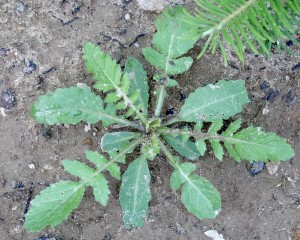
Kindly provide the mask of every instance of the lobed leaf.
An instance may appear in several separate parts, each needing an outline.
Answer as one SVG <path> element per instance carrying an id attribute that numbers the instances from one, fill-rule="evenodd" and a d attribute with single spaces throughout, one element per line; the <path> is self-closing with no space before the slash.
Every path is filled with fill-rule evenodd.
<path id="1" fill-rule="evenodd" d="M 137 81 L 132 81 L 126 71 L 122 76 L 121 66 L 106 53 L 102 52 L 99 47 L 91 43 L 86 43 L 84 46 L 84 57 L 88 74 L 89 73 L 93 73 L 93 77 L 96 81 L 95 88 L 104 92 L 111 91 L 105 100 L 108 103 L 115 103 L 119 100 L 121 101 L 116 105 L 110 105 L 115 106 L 116 110 L 125 109 L 129 108 L 127 115 L 128 117 L 135 114 L 135 117 L 139 118 L 143 123 L 146 122 L 146 112 L 141 113 L 140 110 L 145 109 L 145 102 L 141 103 L 139 96 L 136 92 L 136 88 L 141 86 L 136 86 Z M 147 94 L 141 99 L 147 100 L 146 98 Z M 144 82 L 142 87 L 146 87 L 143 85 L 148 85 Z M 148 101 L 146 101 L 146 106 L 148 105 Z M 135 89 L 130 90 L 131 87 Z M 138 81 L 144 81 L 143 79 Z M 135 62 L 135 63 L 137 67 L 137 63 Z M 138 89 L 141 91 L 143 89 Z M 139 68 L 140 70 L 143 68 Z"/>
<path id="2" fill-rule="evenodd" d="M 291 146 L 291 145 L 286 142 L 286 139 L 282 138 L 271 132 L 264 132 L 261 128 L 249 127 L 235 134 L 231 137 L 227 136 L 223 138 L 223 142 L 227 144 L 225 146 L 231 156 L 236 160 L 243 159 L 247 160 L 251 162 L 256 161 L 260 161 L 267 162 L 270 160 L 276 162 L 285 161 L 291 158 L 295 155 L 294 151 Z"/>
<path id="3" fill-rule="evenodd" d="M 189 95 L 177 116 L 177 119 L 181 121 L 194 122 L 203 121 L 212 122 L 221 119 L 227 119 L 232 116 L 242 111 L 242 106 L 250 102 L 248 98 L 247 92 L 244 86 L 245 82 L 241 80 L 229 81 L 222 80 L 215 84 L 209 84 L 205 87 L 199 88 L 196 91 Z"/>
<path id="4" fill-rule="evenodd" d="M 106 92 L 110 90 L 114 90 L 118 86 L 119 86 L 121 81 L 122 73 L 120 65 L 116 63 L 116 61 L 111 58 L 108 54 L 101 51 L 99 47 L 91 43 L 85 43 L 84 46 L 84 53 L 83 57 L 85 61 L 87 72 L 93 74 L 93 78 L 97 81 L 93 88 Z"/>
<path id="5" fill-rule="evenodd" d="M 84 186 L 80 185 L 80 183 L 71 181 L 61 181 L 51 185 L 47 188 L 41 191 L 39 195 L 32 201 L 30 208 L 26 215 L 24 226 L 26 230 L 31 232 L 35 232 L 39 231 L 48 226 L 54 227 L 66 219 L 73 210 L 78 207 L 83 197 L 84 191 Z"/>
<path id="6" fill-rule="evenodd" d="M 156 25 L 157 31 L 154 35 L 153 40 L 154 45 L 157 50 L 148 47 L 143 49 L 143 55 L 145 56 L 146 60 L 156 67 L 164 71 L 165 74 L 173 75 L 185 72 L 189 69 L 193 61 L 193 59 L 189 57 L 180 57 L 189 51 L 193 46 L 196 40 L 192 38 L 186 37 L 186 33 L 192 28 L 184 22 L 185 15 L 182 7 L 176 7 L 174 8 L 168 8 L 157 18 Z"/>
<path id="7" fill-rule="evenodd" d="M 188 140 L 185 142 L 183 141 L 181 136 L 173 137 L 175 136 L 169 135 L 162 135 L 163 139 L 175 150 L 181 155 L 191 160 L 196 160 L 200 157 L 200 153 L 198 152 L 196 148 L 195 143 L 190 140 Z"/>
<path id="8" fill-rule="evenodd" d="M 130 228 L 134 226 L 140 227 L 144 225 L 144 220 L 147 215 L 148 211 L 148 204 L 151 198 L 150 187 L 150 183 L 151 177 L 146 158 L 141 156 L 129 164 L 128 168 L 125 172 L 122 177 L 122 182 L 120 190 L 120 202 L 123 214 L 123 220 L 126 228 Z"/>
<path id="9" fill-rule="evenodd" d="M 104 176 L 100 173 L 98 173 L 93 169 L 83 163 L 80 162 L 75 160 L 63 160 L 62 163 L 64 167 L 65 170 L 74 176 L 78 177 L 82 180 L 81 181 L 85 183 L 84 185 L 92 187 L 95 198 L 96 201 L 100 203 L 104 206 L 106 206 L 109 197 L 110 191 L 108 187 L 108 183 Z"/>
<path id="10" fill-rule="evenodd" d="M 96 165 L 97 169 L 105 168 L 111 175 L 111 176 L 116 178 L 116 179 L 120 180 L 121 176 L 120 168 L 116 163 L 112 163 L 108 166 L 106 167 L 108 160 L 102 155 L 95 151 L 86 151 L 86 155 L 87 159 L 91 161 L 92 163 Z"/>

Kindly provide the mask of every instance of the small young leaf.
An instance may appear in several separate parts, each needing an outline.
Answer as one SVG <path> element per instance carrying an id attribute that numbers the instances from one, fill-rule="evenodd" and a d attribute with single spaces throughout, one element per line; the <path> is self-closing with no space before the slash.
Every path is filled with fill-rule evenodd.
<path id="1" fill-rule="evenodd" d="M 171 135 L 162 135 L 163 139 L 167 141 L 170 146 L 180 154 L 185 157 L 191 160 L 197 160 L 200 156 L 200 155 L 196 148 L 195 143 L 190 140 L 187 140 L 185 143 L 180 136 L 175 137 Z"/>
<path id="2" fill-rule="evenodd" d="M 125 148 L 130 144 L 130 140 L 137 138 L 142 135 L 140 133 L 136 133 L 123 131 L 124 132 L 118 132 L 108 133 L 103 136 L 101 140 L 101 149 L 106 152 L 117 151 L 119 151 Z"/>
<path id="3" fill-rule="evenodd" d="M 84 190 L 84 186 L 80 186 L 80 182 L 66 181 L 61 181 L 51 185 L 47 188 L 41 191 L 39 195 L 31 202 L 31 206 L 26 216 L 25 220 L 24 227 L 27 231 L 34 232 L 39 231 L 48 226 L 54 227 L 60 223 L 67 218 L 74 209 L 78 207 L 83 197 Z"/>
<path id="4" fill-rule="evenodd" d="M 193 93 L 189 95 L 184 104 L 177 117 L 181 121 L 196 122 L 203 121 L 212 122 L 219 119 L 227 119 L 232 116 L 242 111 L 242 106 L 247 103 L 249 103 L 247 92 L 244 85 L 246 83 L 242 80 L 230 81 L 221 80 L 216 84 L 210 84 L 204 87 L 198 89 Z"/>
<path id="5" fill-rule="evenodd" d="M 144 220 L 147 215 L 148 211 L 148 204 L 151 198 L 150 187 L 150 183 L 151 177 L 147 162 L 147 161 L 144 157 L 140 157 L 135 160 L 129 164 L 128 168 L 125 172 L 122 177 L 122 182 L 120 190 L 120 202 L 123 214 L 123 220 L 126 228 L 130 228 L 134 226 L 140 227 L 144 225 Z"/>
<path id="6" fill-rule="evenodd" d="M 150 139 L 149 143 L 148 141 L 144 143 L 141 149 L 141 155 L 142 155 L 147 159 L 152 160 L 159 154 L 160 150 L 160 140 L 157 136 L 153 135 Z"/>
<path id="7" fill-rule="evenodd" d="M 108 183 L 104 176 L 100 173 L 96 174 L 96 171 L 83 163 L 80 162 L 75 160 L 63 160 L 62 162 L 64 167 L 66 171 L 75 176 L 80 177 L 82 181 L 86 182 L 85 185 L 90 186 L 93 188 L 93 192 L 95 197 L 95 200 L 102 204 L 104 206 L 106 206 L 109 197 L 110 191 L 108 187 Z"/>
<path id="8" fill-rule="evenodd" d="M 290 144 L 287 143 L 285 139 L 278 136 L 274 133 L 270 132 L 264 132 L 261 128 L 249 127 L 235 134 L 231 137 L 224 137 L 222 141 L 226 143 L 232 145 L 225 145 L 225 147 L 232 146 L 241 159 L 247 160 L 251 162 L 256 161 L 260 161 L 267 162 L 270 160 L 275 161 L 273 162 L 285 161 L 293 157 L 295 154 Z"/>
<path id="9" fill-rule="evenodd" d="M 148 110 L 149 92 L 148 82 L 147 75 L 142 65 L 136 58 L 132 57 L 128 58 L 125 64 L 125 72 L 127 72 L 130 80 L 130 84 L 129 93 L 130 95 L 136 92 L 138 93 L 138 97 L 137 104 L 141 104 L 141 110 L 147 115 Z"/>
<path id="10" fill-rule="evenodd" d="M 97 169 L 100 169 L 104 167 L 108 162 L 108 160 L 102 155 L 95 151 L 86 151 L 86 155 L 87 159 L 91 161 L 92 163 L 96 165 Z M 111 176 L 116 178 L 116 179 L 120 180 L 121 175 L 120 168 L 116 163 L 111 163 L 106 169 L 111 175 Z"/>
<path id="11" fill-rule="evenodd" d="M 209 218 L 215 218 L 218 214 L 221 208 L 221 199 L 220 194 L 208 180 L 200 176 L 192 175 L 187 177 L 187 179 L 183 187 L 181 195 L 181 199 L 187 210 L 196 216 L 200 219 Z"/>
<path id="12" fill-rule="evenodd" d="M 194 171 L 197 169 L 196 165 L 193 164 L 188 162 L 184 162 L 186 163 L 178 164 L 177 167 L 172 174 L 170 180 L 170 185 L 172 190 L 178 190 L 182 184 L 186 182 L 187 180 L 187 176 L 188 176 Z"/>

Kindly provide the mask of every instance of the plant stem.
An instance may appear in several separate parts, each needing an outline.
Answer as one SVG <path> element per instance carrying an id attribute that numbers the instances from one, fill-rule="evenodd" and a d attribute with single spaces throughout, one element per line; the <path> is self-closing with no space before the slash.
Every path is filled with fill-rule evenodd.
<path id="1" fill-rule="evenodd" d="M 171 153 L 168 149 L 163 142 L 160 142 L 160 145 L 162 150 L 166 156 L 169 162 L 173 167 L 177 169 L 178 164 L 176 163 L 178 162 Z"/>
<path id="2" fill-rule="evenodd" d="M 172 118 L 166 122 L 161 125 L 163 126 L 167 126 L 177 122 L 181 120 L 177 117 L 173 117 L 175 118 Z"/>
<path id="3" fill-rule="evenodd" d="M 129 126 L 139 130 L 144 131 L 144 127 L 131 121 L 124 119 L 114 116 L 109 115 L 107 114 L 101 113 L 99 114 L 103 116 L 103 117 L 107 119 L 112 120 L 126 126 Z"/>

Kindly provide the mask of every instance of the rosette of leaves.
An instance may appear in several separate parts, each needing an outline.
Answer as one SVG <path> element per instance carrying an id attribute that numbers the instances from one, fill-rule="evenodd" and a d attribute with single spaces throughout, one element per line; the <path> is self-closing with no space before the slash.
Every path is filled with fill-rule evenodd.
<path id="1" fill-rule="evenodd" d="M 197 89 L 189 95 L 178 114 L 166 122 L 161 117 L 161 111 L 167 90 L 177 84 L 174 75 L 187 71 L 191 65 L 193 60 L 189 57 L 183 56 L 193 47 L 194 41 L 182 38 L 183 32 L 187 30 L 183 20 L 184 13 L 181 7 L 166 9 L 156 22 L 157 32 L 154 37 L 154 48 L 143 48 L 143 54 L 148 61 L 158 69 L 154 77 L 157 82 L 156 106 L 153 115 L 148 111 L 149 93 L 149 80 L 141 63 L 136 58 L 129 58 L 126 62 L 124 71 L 111 57 L 94 44 L 88 42 L 84 46 L 84 55 L 87 71 L 92 74 L 96 82 L 93 88 L 103 92 L 106 98 L 102 98 L 88 87 L 79 87 L 61 88 L 40 97 L 32 107 L 31 114 L 38 123 L 51 125 L 61 123 L 76 124 L 82 121 L 92 124 L 100 122 L 110 130 L 101 138 L 101 153 L 94 151 L 86 151 L 87 164 L 76 160 L 63 160 L 62 164 L 66 172 L 74 176 L 77 180 L 65 180 L 52 184 L 35 197 L 25 218 L 24 228 L 28 231 L 38 231 L 48 226 L 54 227 L 67 218 L 73 210 L 79 206 L 87 187 L 92 187 L 95 200 L 103 206 L 107 205 L 110 193 L 108 181 L 111 176 L 122 181 L 119 194 L 119 199 L 123 214 L 123 221 L 126 228 L 142 226 L 147 215 L 149 202 L 151 198 L 151 177 L 147 161 L 154 161 L 156 156 L 161 152 L 165 154 L 167 161 L 174 169 L 170 177 L 170 189 L 181 191 L 181 200 L 188 211 L 200 219 L 216 217 L 221 208 L 221 198 L 219 193 L 210 181 L 196 173 L 197 161 L 205 154 L 206 146 L 210 144 L 216 157 L 222 161 L 225 148 L 230 156 L 238 162 L 242 160 L 255 161 L 284 161 L 294 156 L 294 151 L 285 139 L 252 126 L 239 131 L 241 124 L 240 119 L 234 121 L 225 129 L 223 121 L 242 111 L 242 107 L 249 101 L 243 80 L 220 81 Z M 191 128 L 175 128 L 178 122 L 187 124 Z M 202 131 L 203 122 L 211 123 L 208 131 Z M 127 170 L 121 175 L 120 164 L 128 164 Z M 118 132 L 109 126 L 118 124 Z M 135 150 L 134 159 L 131 153 Z"/>
<path id="2" fill-rule="evenodd" d="M 277 45 L 279 51 L 284 48 L 290 54 L 295 55 L 286 45 L 286 41 L 290 41 L 295 45 L 300 46 L 300 43 L 295 36 L 299 30 L 300 24 L 299 18 L 300 14 L 300 5 L 299 0 L 290 0 L 286 1 L 278 0 L 241 0 L 237 1 L 229 0 L 215 0 L 211 1 L 203 0 L 195 0 L 197 7 L 194 14 L 190 14 L 186 11 L 188 17 L 186 21 L 195 28 L 189 34 L 190 38 L 206 39 L 206 42 L 198 57 L 199 59 L 207 50 L 215 53 L 217 49 L 220 49 L 223 57 L 224 64 L 227 65 L 227 55 L 225 49 L 225 44 L 229 45 L 234 51 L 241 62 L 244 63 L 244 53 L 246 49 L 250 50 L 255 54 L 261 54 L 269 55 L 273 47 Z"/>

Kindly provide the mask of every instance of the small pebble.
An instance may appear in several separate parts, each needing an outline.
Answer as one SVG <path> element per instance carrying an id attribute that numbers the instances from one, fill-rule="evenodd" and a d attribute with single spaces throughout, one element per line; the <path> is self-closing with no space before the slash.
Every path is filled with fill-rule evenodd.
<path id="1" fill-rule="evenodd" d="M 300 63 L 299 61 L 296 65 L 291 68 L 292 71 L 294 71 L 300 67 Z"/>
<path id="2" fill-rule="evenodd" d="M 86 137 L 83 141 L 82 143 L 83 145 L 87 145 L 92 146 L 93 144 L 93 142 L 91 138 L 90 137 Z"/>
<path id="3" fill-rule="evenodd" d="M 277 171 L 279 167 L 279 164 L 278 164 L 274 162 L 270 162 L 266 164 L 266 166 L 267 170 L 270 175 L 274 175 Z"/>
<path id="4" fill-rule="evenodd" d="M 285 97 L 285 103 L 289 106 L 290 106 L 295 103 L 296 103 L 297 99 L 297 98 L 296 94 L 291 91 L 289 91 Z"/>
<path id="5" fill-rule="evenodd" d="M 30 164 L 27 166 L 31 169 L 35 169 L 35 165 L 34 164 Z"/>
<path id="6" fill-rule="evenodd" d="M 24 12 L 25 8 L 25 6 L 23 2 L 19 2 L 18 4 L 17 2 L 17 9 L 16 7 L 17 11 L 22 12 Z"/>
<path id="7" fill-rule="evenodd" d="M 51 235 L 47 235 L 49 236 L 45 236 L 39 237 L 33 240 L 61 240 L 63 239 L 58 237 L 54 237 Z"/>
<path id="8" fill-rule="evenodd" d="M 124 17 L 126 21 L 129 21 L 131 18 L 130 14 L 128 12 Z"/>
<path id="9" fill-rule="evenodd" d="M 29 61 L 24 69 L 23 68 L 24 73 L 30 74 L 34 71 L 36 70 L 37 64 L 36 64 L 31 60 L 29 60 Z"/>
<path id="10" fill-rule="evenodd" d="M 280 91 L 276 89 L 269 89 L 265 96 L 265 99 L 270 102 L 274 102 L 279 95 L 280 95 Z"/>
<path id="11" fill-rule="evenodd" d="M 270 84 L 267 82 L 265 81 L 259 85 L 260 89 L 262 90 L 266 89 L 270 87 Z"/>
<path id="12" fill-rule="evenodd" d="M 10 185 L 12 185 L 10 186 L 14 189 L 23 189 L 24 188 L 24 184 L 21 182 L 15 181 L 17 180 L 12 180 Z"/>
<path id="13" fill-rule="evenodd" d="M 105 240 L 112 240 L 112 236 L 111 238 L 110 234 L 105 234 L 104 238 L 102 239 Z"/>
<path id="14" fill-rule="evenodd" d="M 15 106 L 16 101 L 15 100 L 14 92 L 10 89 L 3 89 L 1 93 L 0 104 L 0 106 L 6 108 L 6 109 L 10 109 Z"/>
<path id="15" fill-rule="evenodd" d="M 12 211 L 16 211 L 18 208 L 18 206 L 15 206 L 11 208 Z"/>
<path id="16" fill-rule="evenodd" d="M 182 92 L 179 92 L 179 99 L 180 101 L 184 101 L 186 99 L 186 95 Z"/>
<path id="17" fill-rule="evenodd" d="M 252 165 L 252 166 L 250 170 L 250 174 L 253 176 L 254 176 L 260 173 L 260 171 L 261 173 L 263 169 L 265 164 L 263 163 L 265 162 L 257 161 L 259 162 L 254 162 Z"/>
<path id="18" fill-rule="evenodd" d="M 87 132 L 91 130 L 91 126 L 92 125 L 88 124 L 84 126 L 84 131 Z"/>
<path id="19" fill-rule="evenodd" d="M 169 108 L 166 113 L 166 115 L 173 115 L 174 113 L 174 108 Z"/>

